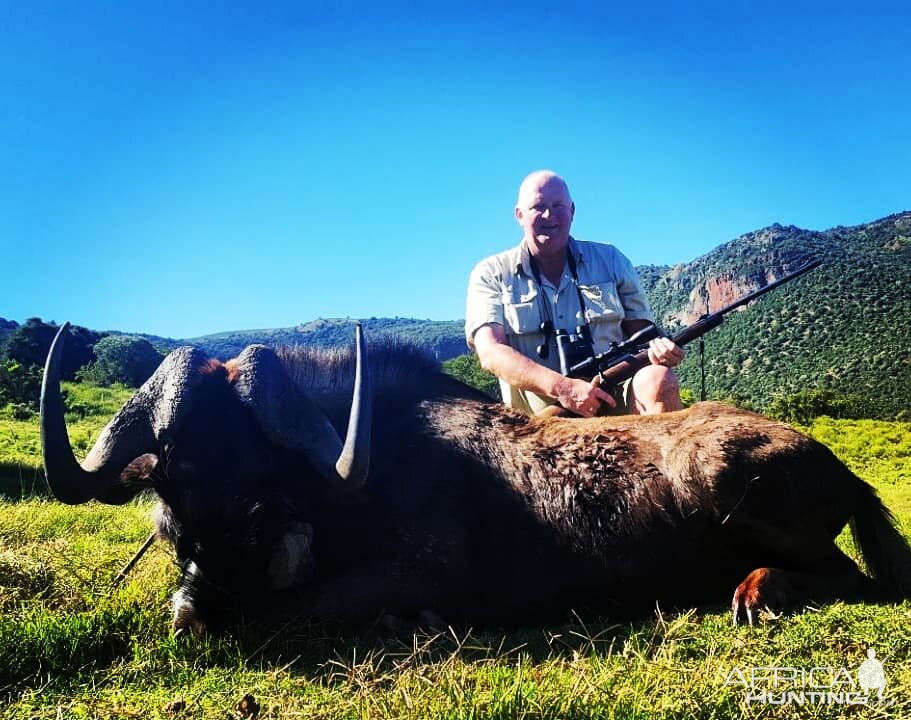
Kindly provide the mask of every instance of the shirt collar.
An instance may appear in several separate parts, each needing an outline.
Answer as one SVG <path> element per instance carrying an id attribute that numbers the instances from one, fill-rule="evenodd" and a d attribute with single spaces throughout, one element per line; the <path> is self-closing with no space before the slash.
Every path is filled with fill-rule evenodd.
<path id="1" fill-rule="evenodd" d="M 521 273 L 530 278 L 533 277 L 530 261 L 530 255 L 523 239 L 517 249 L 518 251 L 515 266 L 515 274 Z M 566 250 L 572 254 L 576 262 L 577 268 L 584 262 L 584 258 L 581 249 L 573 237 L 570 235 Z"/>

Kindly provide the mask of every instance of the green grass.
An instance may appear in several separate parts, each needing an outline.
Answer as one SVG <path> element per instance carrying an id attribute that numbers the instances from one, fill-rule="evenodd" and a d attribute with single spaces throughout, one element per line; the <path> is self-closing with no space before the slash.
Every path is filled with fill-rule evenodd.
<path id="1" fill-rule="evenodd" d="M 7 718 L 243 718 L 238 702 L 249 692 L 261 706 L 260 718 L 562 718 L 911 717 L 911 602 L 889 605 L 835 603 L 748 628 L 732 627 L 726 607 L 657 612 L 636 622 L 613 623 L 595 618 L 568 618 L 566 624 L 509 631 L 459 629 L 438 634 L 342 634 L 301 621 L 277 628 L 243 621 L 218 638 L 176 638 L 170 633 L 167 600 L 178 575 L 169 550 L 156 544 L 116 591 L 109 582 L 150 532 L 152 499 L 145 498 L 118 508 L 93 504 L 71 507 L 29 493 L 0 501 L 0 695 L 0 716 Z M 869 646 L 885 661 L 890 707 L 744 706 L 739 688 L 724 686 L 731 668 L 756 666 L 859 666 Z M 911 425 L 896 423 L 818 419 L 809 430 L 882 492 L 906 529 L 911 525 Z M 38 471 L 36 421 L 18 423 L 4 418 L 0 431 L 12 430 L 22 442 L 0 445 L 0 462 Z M 85 449 L 108 416 L 95 412 L 79 422 Z"/>
<path id="2" fill-rule="evenodd" d="M 808 430 L 815 438 L 828 446 L 857 474 L 876 486 L 883 499 L 897 517 L 905 519 L 905 529 L 911 527 L 911 437 L 911 422 L 888 422 L 873 420 L 835 420 L 825 417 L 817 418 Z"/>
<path id="3" fill-rule="evenodd" d="M 48 491 L 41 466 L 40 437 L 36 416 L 26 420 L 16 419 L 8 406 L 0 409 L 0 496 L 16 498 L 39 494 L 47 495 Z M 73 383 L 63 382 L 62 387 L 66 395 L 66 418 L 70 440 L 77 456 L 84 456 L 92 446 L 100 431 L 107 422 L 136 390 L 121 385 L 105 388 L 83 383 Z"/>

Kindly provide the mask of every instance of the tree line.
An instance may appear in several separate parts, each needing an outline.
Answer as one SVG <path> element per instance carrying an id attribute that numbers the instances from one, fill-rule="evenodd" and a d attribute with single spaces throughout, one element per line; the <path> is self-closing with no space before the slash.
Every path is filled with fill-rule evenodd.
<path id="1" fill-rule="evenodd" d="M 93 331 L 80 326 L 70 326 L 62 360 L 62 379 L 86 382 L 101 386 L 120 384 L 130 387 L 138 387 L 149 378 L 165 355 L 143 337 Z M 23 325 L 15 327 L 0 344 L 0 407 L 7 406 L 14 417 L 26 419 L 37 411 L 44 363 L 52 341 L 60 327 L 54 323 L 31 317 Z M 883 414 L 869 395 L 841 393 L 831 388 L 807 388 L 794 392 L 777 392 L 765 407 L 757 408 L 750 394 L 713 387 L 709 397 L 725 400 L 749 409 L 760 409 L 766 414 L 789 422 L 810 423 L 815 417 L 852 418 L 879 417 Z M 463 355 L 444 362 L 443 369 L 458 379 L 486 393 L 493 399 L 499 399 L 499 391 L 495 377 L 482 369 L 474 355 Z M 682 371 L 684 382 L 683 396 L 686 405 L 691 404 L 698 397 L 685 367 Z M 895 419 L 909 420 L 908 412 L 899 412 Z"/>
<path id="2" fill-rule="evenodd" d="M 68 330 L 61 363 L 61 375 L 64 380 L 88 381 L 98 385 L 107 386 L 119 383 L 136 388 L 150 377 L 163 359 L 163 354 L 147 340 L 137 336 L 98 332 L 79 326 L 71 326 Z M 44 364 L 53 339 L 60 327 L 56 324 L 33 317 L 11 330 L 0 346 L 0 406 L 13 405 L 14 414 L 27 415 L 37 410 Z"/>

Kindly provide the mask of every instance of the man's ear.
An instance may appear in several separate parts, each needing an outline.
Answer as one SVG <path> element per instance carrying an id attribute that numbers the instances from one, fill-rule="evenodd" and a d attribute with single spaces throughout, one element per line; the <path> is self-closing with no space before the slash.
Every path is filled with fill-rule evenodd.
<path id="1" fill-rule="evenodd" d="M 570 214 L 571 220 L 574 219 L 575 209 L 575 205 L 573 201 L 571 204 L 571 209 Z"/>
<path id="2" fill-rule="evenodd" d="M 515 217 L 518 223 L 521 225 L 523 212 L 517 205 L 514 210 Z"/>

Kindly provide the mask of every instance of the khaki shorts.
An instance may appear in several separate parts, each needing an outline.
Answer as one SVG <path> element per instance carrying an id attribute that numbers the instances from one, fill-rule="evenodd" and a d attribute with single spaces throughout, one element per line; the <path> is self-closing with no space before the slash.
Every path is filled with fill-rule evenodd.
<path id="1" fill-rule="evenodd" d="M 605 403 L 602 404 L 598 414 L 600 416 L 622 415 L 629 414 L 634 401 L 632 394 L 632 377 L 625 381 L 611 388 L 608 392 L 616 402 L 616 407 L 612 408 Z"/>
<path id="2" fill-rule="evenodd" d="M 633 403 L 632 390 L 632 377 L 607 391 L 615 400 L 617 406 L 613 407 L 602 401 L 596 416 L 617 416 L 629 414 Z M 561 406 L 553 399 L 549 404 L 531 415 L 548 416 L 576 417 Z"/>

